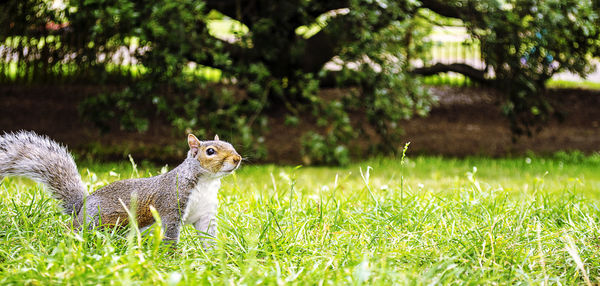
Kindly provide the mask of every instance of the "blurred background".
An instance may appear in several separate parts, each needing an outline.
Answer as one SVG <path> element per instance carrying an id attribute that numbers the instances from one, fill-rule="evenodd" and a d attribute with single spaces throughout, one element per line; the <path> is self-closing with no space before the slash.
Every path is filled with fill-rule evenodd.
<path id="1" fill-rule="evenodd" d="M 107 0 L 8 0 L 0 5 L 0 131 L 32 130 L 45 134 L 69 146 L 81 160 L 123 160 L 130 154 L 136 159 L 163 163 L 180 161 L 186 154 L 186 133 L 192 132 L 200 138 L 211 138 L 216 134 L 235 145 L 252 162 L 342 165 L 372 156 L 397 154 L 408 141 L 412 153 L 452 156 L 508 156 L 528 153 L 553 154 L 560 152 L 587 154 L 600 151 L 600 1 L 565 0 L 547 1 L 450 0 L 394 1 L 353 0 L 311 1 L 164 0 L 142 1 Z"/>

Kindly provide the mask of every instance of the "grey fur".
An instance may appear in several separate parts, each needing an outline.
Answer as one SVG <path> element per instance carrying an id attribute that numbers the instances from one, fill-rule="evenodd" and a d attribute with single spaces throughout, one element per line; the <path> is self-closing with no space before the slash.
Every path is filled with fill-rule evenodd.
<path id="1" fill-rule="evenodd" d="M 72 157 L 65 147 L 51 140 L 45 136 L 41 136 L 33 132 L 20 131 L 16 133 L 7 133 L 0 137 L 0 179 L 5 176 L 24 176 L 48 185 L 53 195 L 56 199 L 60 200 L 65 213 L 72 214 L 73 212 L 77 213 L 82 206 L 84 198 L 87 194 L 86 189 L 78 172 L 77 167 Z"/>
<path id="2" fill-rule="evenodd" d="M 164 228 L 166 240 L 178 240 L 181 217 L 187 204 L 190 192 L 195 186 L 198 180 L 203 174 L 207 174 L 198 161 L 192 157 L 188 157 L 179 166 L 164 174 L 153 177 L 146 178 L 130 179 L 114 182 L 96 191 L 86 198 L 85 211 L 78 212 L 77 223 L 85 222 L 91 226 L 102 224 L 116 224 L 117 220 L 121 223 L 128 223 L 128 214 L 122 204 L 126 205 L 129 210 L 131 203 L 135 204 L 138 226 L 143 227 L 148 226 L 155 222 L 148 207 L 154 206 L 161 218 Z"/>
<path id="3" fill-rule="evenodd" d="M 126 225 L 129 221 L 128 210 L 135 208 L 137 227 L 146 227 L 155 222 L 150 207 L 155 208 L 160 216 L 164 227 L 165 240 L 178 241 L 180 228 L 183 222 L 182 218 L 191 194 L 195 187 L 200 186 L 199 181 L 215 180 L 236 170 L 242 158 L 229 143 L 222 141 L 198 141 L 193 135 L 189 135 L 195 145 L 183 162 L 171 171 L 154 177 L 123 180 L 114 182 L 88 195 L 73 159 L 66 148 L 44 136 L 37 135 L 33 132 L 22 131 L 0 135 L 0 177 L 12 175 L 28 177 L 48 185 L 54 197 L 60 200 L 66 212 L 74 216 L 74 227 L 79 228 L 85 225 L 91 227 L 109 225 Z M 195 223 L 200 227 L 215 226 L 215 230 L 207 229 L 211 234 L 216 230 L 214 214 Z M 218 156 L 207 157 L 206 153 L 198 151 L 213 148 L 221 151 Z"/>

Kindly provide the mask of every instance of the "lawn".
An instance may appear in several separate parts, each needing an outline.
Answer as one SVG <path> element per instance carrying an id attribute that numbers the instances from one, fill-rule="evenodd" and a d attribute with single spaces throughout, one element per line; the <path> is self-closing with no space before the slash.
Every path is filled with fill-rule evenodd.
<path id="1" fill-rule="evenodd" d="M 75 233 L 70 230 L 71 218 L 61 214 L 56 202 L 47 195 L 42 186 L 20 178 L 5 178 L 0 189 L 0 284 L 50 284 L 57 283 L 88 284 L 233 284 L 381 284 L 475 284 L 488 283 L 509 284 L 585 284 L 588 277 L 592 283 L 600 283 L 600 155 L 586 157 L 576 153 L 562 153 L 552 157 L 525 157 L 505 159 L 476 158 L 454 159 L 409 156 L 405 159 L 373 159 L 341 168 L 321 167 L 243 166 L 235 175 L 225 178 L 220 195 L 220 232 L 213 250 L 203 252 L 196 232 L 190 227 L 185 227 L 178 249 L 173 252 L 159 246 L 160 237 L 152 229 L 141 235 L 133 230 L 119 232 L 100 230 Z M 81 164 L 80 170 L 86 183 L 95 189 L 114 180 L 160 173 L 161 167 L 143 165 L 135 170 L 130 163 L 117 164 Z"/>

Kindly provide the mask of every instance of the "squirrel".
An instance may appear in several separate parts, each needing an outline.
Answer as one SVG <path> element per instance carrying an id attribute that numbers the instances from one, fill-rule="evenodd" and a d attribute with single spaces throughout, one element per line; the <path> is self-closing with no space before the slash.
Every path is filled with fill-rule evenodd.
<path id="1" fill-rule="evenodd" d="M 136 220 L 139 228 L 149 227 L 155 222 L 150 208 L 155 208 L 161 218 L 164 235 L 163 242 L 174 244 L 178 242 L 180 230 L 183 224 L 192 224 L 196 230 L 203 232 L 213 237 L 217 235 L 216 216 L 218 204 L 217 194 L 220 187 L 220 179 L 236 170 L 240 166 L 242 159 L 231 144 L 220 140 L 216 135 L 212 141 L 200 141 L 192 133 L 187 136 L 189 148 L 186 159 L 177 167 L 166 173 L 152 177 L 120 180 L 107 185 L 88 195 L 74 160 L 67 148 L 45 136 L 27 131 L 20 131 L 16 133 L 6 133 L 0 137 L 0 181 L 7 176 L 24 176 L 47 185 L 53 197 L 59 200 L 65 213 L 72 215 L 73 225 L 77 230 L 86 225 L 91 228 L 101 226 L 123 226 L 129 223 L 128 211 L 134 202 L 136 209 Z"/>

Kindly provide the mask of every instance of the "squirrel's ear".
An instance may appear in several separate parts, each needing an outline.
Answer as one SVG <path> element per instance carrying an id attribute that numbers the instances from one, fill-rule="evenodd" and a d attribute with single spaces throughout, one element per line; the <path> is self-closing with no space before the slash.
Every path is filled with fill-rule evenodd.
<path id="1" fill-rule="evenodd" d="M 218 135 L 215 135 L 214 140 L 215 141 L 219 141 L 219 139 Z"/>
<path id="2" fill-rule="evenodd" d="M 188 137 L 188 144 L 194 156 L 197 154 L 201 143 L 200 142 L 193 134 L 189 134 Z"/>

